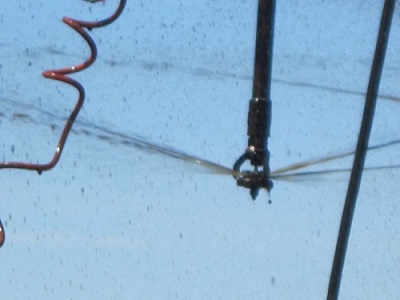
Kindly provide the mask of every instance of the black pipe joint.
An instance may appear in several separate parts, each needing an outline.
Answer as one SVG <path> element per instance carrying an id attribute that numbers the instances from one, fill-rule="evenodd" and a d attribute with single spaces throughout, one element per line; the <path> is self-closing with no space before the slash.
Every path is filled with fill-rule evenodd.
<path id="1" fill-rule="evenodd" d="M 254 98 L 249 101 L 248 124 L 248 149 L 252 149 L 253 154 L 250 158 L 251 164 L 255 166 L 263 166 L 265 159 L 267 155 L 266 150 L 267 140 L 270 134 L 270 130 L 271 110 L 272 103 L 269 99 L 261 98 Z"/>

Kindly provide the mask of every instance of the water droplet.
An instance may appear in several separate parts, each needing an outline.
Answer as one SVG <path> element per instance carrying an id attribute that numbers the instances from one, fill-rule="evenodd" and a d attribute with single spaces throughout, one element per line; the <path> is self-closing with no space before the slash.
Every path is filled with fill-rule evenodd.
<path id="1" fill-rule="evenodd" d="M 274 276 L 271 276 L 271 285 L 274 286 L 275 286 L 276 280 Z"/>

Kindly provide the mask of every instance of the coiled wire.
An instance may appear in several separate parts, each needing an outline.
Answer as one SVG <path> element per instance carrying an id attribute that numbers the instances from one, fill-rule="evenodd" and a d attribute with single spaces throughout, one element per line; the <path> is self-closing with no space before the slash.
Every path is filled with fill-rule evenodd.
<path id="1" fill-rule="evenodd" d="M 119 17 L 123 10 L 127 0 L 121 0 L 117 9 L 110 17 L 103 20 L 90 22 L 78 20 L 63 16 L 62 21 L 80 34 L 90 47 L 91 53 L 89 57 L 85 62 L 69 67 L 60 69 L 44 71 L 42 75 L 47 78 L 63 82 L 73 86 L 78 90 L 79 94 L 78 100 L 67 121 L 62 132 L 53 157 L 50 162 L 42 164 L 19 162 L 0 162 L 0 168 L 11 168 L 31 170 L 35 170 L 40 174 L 44 171 L 52 169 L 58 162 L 60 158 L 69 134 L 79 112 L 83 105 L 85 96 L 85 90 L 81 84 L 67 75 L 81 71 L 87 68 L 93 64 L 97 57 L 97 49 L 95 43 L 88 33 L 84 28 L 90 31 L 94 28 L 98 28 L 109 24 Z M 99 2 L 102 0 L 98 0 L 95 2 Z"/>
<path id="2" fill-rule="evenodd" d="M 77 20 L 67 17 L 63 17 L 62 21 L 76 31 L 87 43 L 90 49 L 91 53 L 88 59 L 84 62 L 70 67 L 59 69 L 45 71 L 41 74 L 47 78 L 63 82 L 76 88 L 79 93 L 78 99 L 65 125 L 58 142 L 53 158 L 47 163 L 11 162 L 0 162 L 0 169 L 8 168 L 19 169 L 32 170 L 36 171 L 40 174 L 53 168 L 58 162 L 60 158 L 69 134 L 79 112 L 83 105 L 85 97 L 85 90 L 81 84 L 67 75 L 81 71 L 87 68 L 93 64 L 97 57 L 97 49 L 95 43 L 86 30 L 90 31 L 94 28 L 97 28 L 105 26 L 116 20 L 121 14 L 126 4 L 126 0 L 121 0 L 115 12 L 109 17 L 103 20 L 97 21 L 85 21 Z M 5 238 L 5 234 L 3 225 L 0 220 L 0 247 L 4 244 Z M 103 1 L 104 0 L 88 0 L 92 3 Z"/>

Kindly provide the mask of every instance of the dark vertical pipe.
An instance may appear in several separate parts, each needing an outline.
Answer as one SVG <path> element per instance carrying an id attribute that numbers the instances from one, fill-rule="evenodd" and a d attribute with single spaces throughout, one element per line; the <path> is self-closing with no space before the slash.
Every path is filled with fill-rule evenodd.
<path id="1" fill-rule="evenodd" d="M 257 196 L 259 188 L 266 188 L 269 192 L 272 187 L 272 183 L 270 179 L 268 140 L 270 134 L 271 116 L 271 104 L 270 95 L 272 64 L 272 58 L 274 27 L 275 11 L 276 5 L 275 0 L 259 0 L 258 5 L 258 11 L 256 37 L 255 57 L 252 98 L 249 103 L 248 122 L 248 147 L 245 152 L 235 163 L 233 169 L 241 175 L 235 175 L 238 185 L 248 188 L 254 200 Z M 240 167 L 247 159 L 255 167 L 255 171 L 248 171 L 244 172 L 240 171 Z M 260 166 L 264 169 L 261 171 L 257 170 Z"/>
<path id="2" fill-rule="evenodd" d="M 271 118 L 271 106 L 270 91 L 271 83 L 273 40 L 274 30 L 275 4 L 275 0 L 259 0 L 256 38 L 255 57 L 252 98 L 250 101 L 248 120 L 248 134 L 249 138 L 248 143 L 248 147 L 255 150 L 250 160 L 254 166 L 263 166 L 265 175 L 269 181 L 269 162 L 268 139 L 270 134 Z"/>
<path id="3" fill-rule="evenodd" d="M 379 31 L 374 58 L 369 81 L 363 117 L 358 140 L 352 172 L 347 193 L 341 221 L 329 285 L 327 300 L 336 300 L 339 294 L 341 279 L 345 258 L 355 207 L 365 161 L 370 133 L 372 126 L 378 92 L 385 56 L 391 24 L 393 14 L 395 6 L 395 0 L 386 0 L 383 9 Z"/>
<path id="4" fill-rule="evenodd" d="M 271 112 L 272 106 L 270 95 L 272 72 L 273 43 L 276 0 L 259 0 L 258 9 L 255 57 L 252 98 L 250 101 L 250 106 L 248 120 L 248 133 L 249 137 L 248 144 L 249 149 L 254 149 L 254 152 L 250 159 L 252 166 L 263 166 L 262 180 L 264 187 L 266 186 L 268 191 L 272 187 L 272 183 L 270 179 L 270 173 L 269 160 L 270 156 L 268 148 L 268 139 L 270 135 L 270 131 L 272 114 Z M 258 194 L 254 190 L 252 193 L 253 199 Z"/>
<path id="5" fill-rule="evenodd" d="M 273 43 L 274 23 L 276 5 L 275 0 L 259 0 L 258 8 L 257 27 L 256 40 L 255 63 L 253 82 L 253 98 L 264 98 L 269 99 L 270 95 L 272 64 Z"/>

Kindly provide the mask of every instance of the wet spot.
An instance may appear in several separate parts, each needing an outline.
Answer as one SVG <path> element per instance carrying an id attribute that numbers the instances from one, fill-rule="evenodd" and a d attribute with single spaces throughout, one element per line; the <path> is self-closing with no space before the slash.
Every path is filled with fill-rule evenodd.
<path id="1" fill-rule="evenodd" d="M 276 282 L 276 280 L 274 276 L 271 276 L 270 281 L 271 279 L 271 285 L 274 286 L 275 286 Z"/>
<path id="2" fill-rule="evenodd" d="M 92 134 L 91 132 L 85 129 L 81 129 L 81 132 L 86 135 L 89 136 L 93 135 Z"/>
<path id="3" fill-rule="evenodd" d="M 104 135 L 98 134 L 97 137 L 102 140 L 110 141 L 113 140 L 111 137 Z"/>
<path id="4" fill-rule="evenodd" d="M 22 113 L 13 113 L 12 115 L 12 119 L 15 120 L 19 120 L 25 122 L 29 122 L 36 123 L 34 119 L 28 114 Z"/>
<path id="5" fill-rule="evenodd" d="M 56 130 L 58 126 L 55 124 L 51 124 L 50 126 L 52 131 L 55 131 Z"/>
<path id="6" fill-rule="evenodd" d="M 13 116 L 14 119 L 28 119 L 30 118 L 29 115 L 22 113 L 14 113 Z"/>

